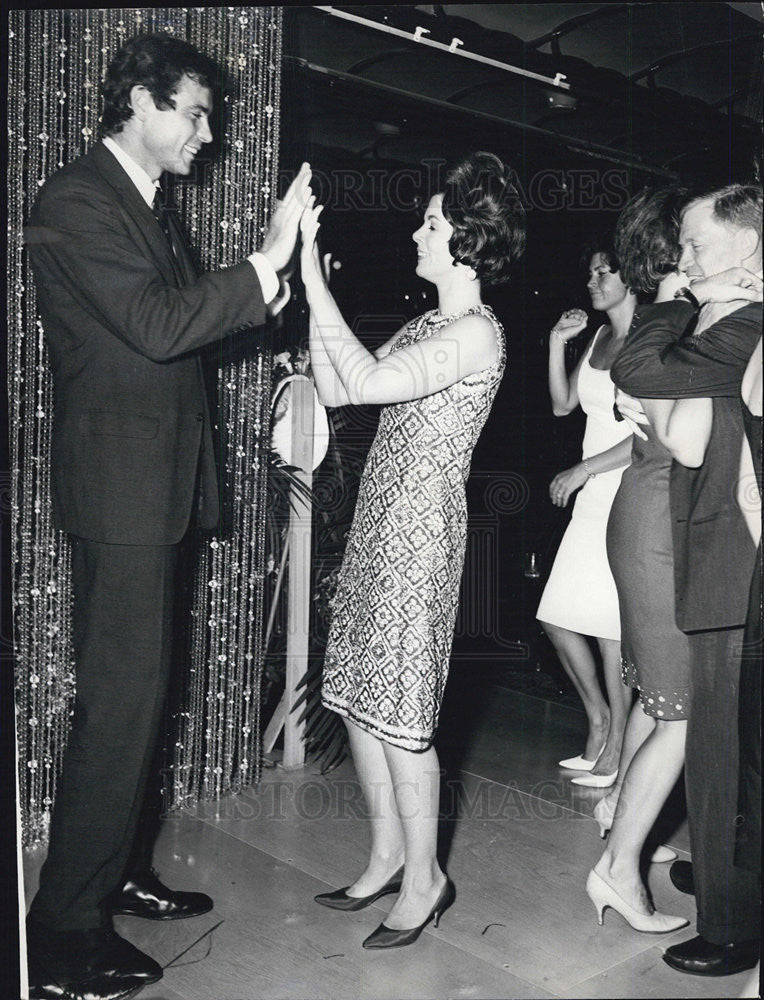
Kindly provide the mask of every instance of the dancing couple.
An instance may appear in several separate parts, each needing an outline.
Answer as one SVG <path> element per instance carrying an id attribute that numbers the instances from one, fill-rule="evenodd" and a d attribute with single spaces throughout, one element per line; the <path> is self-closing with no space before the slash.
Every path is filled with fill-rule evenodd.
<path id="1" fill-rule="evenodd" d="M 39 193 L 25 233 L 55 382 L 51 469 L 54 526 L 68 534 L 72 550 L 73 634 L 78 693 L 52 820 L 48 855 L 27 920 L 30 995 L 37 1000 L 68 995 L 100 1000 L 124 1000 L 163 977 L 160 964 L 114 932 L 115 913 L 165 921 L 210 911 L 214 901 L 204 893 L 169 889 L 150 866 L 161 798 L 148 790 L 173 655 L 174 618 L 184 587 L 184 556 L 197 529 L 217 529 L 219 510 L 212 432 L 198 350 L 237 328 L 259 328 L 288 298 L 283 282 L 302 222 L 302 272 L 312 312 L 311 353 L 320 397 L 327 404 L 386 403 L 367 467 L 337 595 L 327 658 L 325 702 L 345 716 L 364 790 L 384 789 L 372 818 L 373 846 L 367 870 L 329 905 L 356 907 L 400 888 L 396 907 L 366 947 L 407 943 L 451 904 L 455 890 L 437 864 L 435 848 L 439 771 L 432 740 L 446 678 L 465 543 L 464 485 L 475 441 L 489 412 L 505 365 L 504 331 L 481 297 L 481 287 L 501 281 L 524 247 L 524 213 L 509 171 L 495 156 L 478 153 L 449 174 L 443 191 L 434 195 L 415 235 L 418 273 L 438 287 L 439 307 L 407 325 L 373 356 L 351 335 L 327 289 L 315 245 L 320 210 L 309 198 L 310 166 L 304 164 L 276 209 L 260 247 L 232 268 L 199 275 L 180 226 L 158 184 L 163 174 L 188 175 L 202 147 L 212 141 L 211 122 L 220 68 L 186 42 L 163 34 L 131 38 L 114 56 L 105 75 L 102 141 L 48 178 Z"/>
<path id="2" fill-rule="evenodd" d="M 761 635 L 760 577 L 753 573 L 758 524 L 747 532 L 745 520 L 752 500 L 733 501 L 742 453 L 753 473 L 760 456 L 760 423 L 740 398 L 746 370 L 756 371 L 755 346 L 761 342 L 761 187 L 735 185 L 696 199 L 680 186 L 643 191 L 629 201 L 617 220 L 612 246 L 600 245 L 589 266 L 593 306 L 607 312 L 612 330 L 600 330 L 569 379 L 560 346 L 586 327 L 580 309 L 565 312 L 550 335 L 550 387 L 555 413 L 564 414 L 581 402 L 588 415 L 581 465 L 557 476 L 549 489 L 553 501 L 562 504 L 583 485 L 537 614 L 581 693 L 590 723 L 585 754 L 559 762 L 562 766 L 591 773 L 574 779 L 577 784 L 611 789 L 593 808 L 606 849 L 588 876 L 586 888 L 602 922 L 605 908 L 617 910 L 636 930 L 666 934 L 687 925 L 687 918 L 657 912 L 642 878 L 642 856 L 660 812 L 686 761 L 685 779 L 693 863 L 681 861 L 665 845 L 651 845 L 650 861 L 674 861 L 670 878 L 678 890 L 696 895 L 699 936 L 668 948 L 663 959 L 676 970 L 698 975 L 725 975 L 752 967 L 758 955 L 757 885 L 760 848 L 760 736 L 760 668 L 740 670 L 744 635 Z M 591 657 L 580 633 L 599 637 L 607 682 L 613 672 L 606 642 L 619 634 L 623 682 L 639 694 L 615 742 Z M 607 365 L 593 363 L 602 341 L 615 345 Z M 580 591 L 597 594 L 593 609 L 575 600 Z M 741 737 L 740 797 L 738 802 L 738 712 Z M 613 395 L 627 420 L 619 424 L 612 409 Z M 746 830 L 735 854 L 734 828 Z M 608 683 L 611 704 L 623 705 Z M 605 472 L 611 483 L 595 491 Z M 617 619 L 603 615 L 615 606 Z"/>

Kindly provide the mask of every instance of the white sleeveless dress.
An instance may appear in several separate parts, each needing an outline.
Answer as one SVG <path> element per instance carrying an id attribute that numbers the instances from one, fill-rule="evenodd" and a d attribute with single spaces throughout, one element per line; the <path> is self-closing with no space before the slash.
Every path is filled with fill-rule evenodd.
<path id="1" fill-rule="evenodd" d="M 626 466 L 590 478 L 576 495 L 571 520 L 563 537 L 539 605 L 536 617 L 540 620 L 581 634 L 619 641 L 621 632 L 618 596 L 606 552 L 606 531 L 610 510 Z M 627 423 L 616 421 L 613 413 L 614 387 L 609 371 L 592 368 L 590 361 L 592 352 L 603 327 L 599 327 L 579 371 L 578 384 L 579 401 L 587 417 L 581 456 L 590 457 L 607 450 L 631 435 Z"/>

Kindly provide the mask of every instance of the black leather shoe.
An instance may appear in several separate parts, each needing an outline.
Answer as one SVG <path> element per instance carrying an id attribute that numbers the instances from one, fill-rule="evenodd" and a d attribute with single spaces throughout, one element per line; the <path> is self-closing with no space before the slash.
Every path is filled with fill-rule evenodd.
<path id="1" fill-rule="evenodd" d="M 72 982 L 82 981 L 101 976 L 137 979 L 145 984 L 159 981 L 163 975 L 162 967 L 153 959 L 108 927 L 85 930 L 55 931 L 28 919 L 27 924 L 28 953 L 31 962 L 52 974 L 53 978 L 60 977 Z"/>
<path id="2" fill-rule="evenodd" d="M 126 976 L 138 979 L 147 984 L 158 981 L 163 975 L 162 967 L 152 958 L 133 945 L 110 928 L 104 934 L 106 940 L 103 946 L 97 950 L 88 963 L 95 973 L 118 977 Z"/>
<path id="3" fill-rule="evenodd" d="M 29 993 L 30 1000 L 126 1000 L 135 996 L 147 985 L 145 981 L 133 977 L 99 976 L 83 981 L 71 981 L 54 978 L 39 966 L 30 966 Z"/>
<path id="4" fill-rule="evenodd" d="M 324 906 L 343 911 L 357 911 L 370 905 L 378 899 L 386 895 L 400 892 L 402 884 L 403 868 L 402 866 L 395 875 L 376 892 L 365 897 L 352 897 L 347 894 L 347 887 L 332 892 L 319 894 L 314 897 L 315 901 Z"/>
<path id="5" fill-rule="evenodd" d="M 438 928 L 440 919 L 445 910 L 452 905 L 456 897 L 454 884 L 447 878 L 446 883 L 433 908 L 423 922 L 414 928 L 404 929 L 395 929 L 387 927 L 383 922 L 362 942 L 363 949 L 374 950 L 396 948 L 406 946 L 415 942 L 429 922 L 434 918 L 434 927 Z"/>
<path id="6" fill-rule="evenodd" d="M 27 924 L 30 993 L 33 1000 L 121 1000 L 134 995 L 144 986 L 162 979 L 163 971 L 160 965 L 109 928 L 61 932 L 48 929 L 29 920 Z"/>
<path id="7" fill-rule="evenodd" d="M 678 971 L 693 975 L 710 977 L 731 975 L 753 968 L 759 959 L 759 940 L 754 940 L 724 945 L 718 945 L 707 941 L 701 935 L 668 948 L 663 956 L 663 960 L 671 967 Z"/>
<path id="8" fill-rule="evenodd" d="M 695 891 L 694 882 L 694 877 L 692 863 L 684 860 L 675 860 L 669 870 L 670 879 L 674 886 L 680 891 L 687 894 L 694 895 Z"/>
<path id="9" fill-rule="evenodd" d="M 176 892 L 163 885 L 152 869 L 133 875 L 121 889 L 109 898 L 110 912 L 115 915 L 128 915 L 157 920 L 172 920 L 198 916 L 212 910 L 214 903 L 210 897 L 200 892 Z"/>

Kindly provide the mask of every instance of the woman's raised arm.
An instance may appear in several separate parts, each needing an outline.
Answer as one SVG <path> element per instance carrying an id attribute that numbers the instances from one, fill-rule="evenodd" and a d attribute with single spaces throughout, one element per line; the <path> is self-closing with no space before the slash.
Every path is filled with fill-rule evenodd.
<path id="1" fill-rule="evenodd" d="M 564 312 L 551 331 L 549 338 L 549 366 L 548 379 L 553 412 L 555 416 L 565 416 L 572 412 L 579 404 L 577 388 L 578 375 L 585 353 L 585 350 L 570 376 L 566 373 L 565 360 L 565 345 L 585 328 L 587 321 L 587 315 L 583 310 L 575 309 Z"/>
<path id="2" fill-rule="evenodd" d="M 326 284 L 315 243 L 321 207 L 313 208 L 312 201 L 304 212 L 301 224 L 303 242 L 301 255 L 302 275 L 311 312 L 310 331 L 312 361 L 320 400 L 326 405 L 361 404 L 386 404 L 417 399 L 443 389 L 472 374 L 490 366 L 498 358 L 498 341 L 493 325 L 487 318 L 479 315 L 465 316 L 429 339 L 377 358 L 355 336 L 345 322 Z M 332 368 L 339 381 L 339 387 L 327 369 Z"/>

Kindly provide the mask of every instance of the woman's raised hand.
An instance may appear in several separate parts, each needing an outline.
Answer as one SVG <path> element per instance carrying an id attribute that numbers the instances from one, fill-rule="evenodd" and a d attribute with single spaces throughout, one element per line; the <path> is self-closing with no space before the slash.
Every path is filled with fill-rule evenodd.
<path id="1" fill-rule="evenodd" d="M 315 195 L 311 195 L 302 214 L 300 221 L 301 241 L 301 271 L 303 283 L 307 286 L 311 283 L 317 281 L 324 282 L 324 273 L 320 259 L 316 240 L 318 231 L 320 227 L 319 217 L 323 209 L 323 205 L 315 206 Z"/>
<path id="2" fill-rule="evenodd" d="M 564 312 L 551 331 L 551 336 L 565 343 L 577 336 L 586 326 L 588 321 L 588 316 L 584 310 L 576 308 Z"/>

